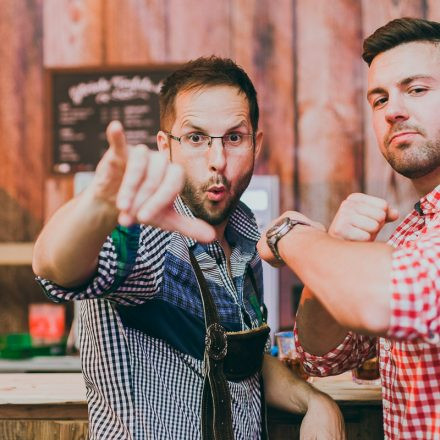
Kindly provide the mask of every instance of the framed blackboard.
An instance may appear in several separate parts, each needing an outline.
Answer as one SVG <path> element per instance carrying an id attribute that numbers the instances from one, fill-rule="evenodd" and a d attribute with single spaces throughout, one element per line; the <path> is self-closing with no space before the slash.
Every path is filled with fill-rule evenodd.
<path id="1" fill-rule="evenodd" d="M 176 69 L 176 65 L 164 65 L 166 66 L 143 67 L 100 68 L 48 69 L 47 74 L 48 104 L 48 141 L 52 148 L 51 168 L 53 172 L 65 174 L 80 171 L 90 171 L 94 169 L 107 148 L 105 130 L 110 120 L 119 120 L 123 124 L 128 142 L 133 145 L 142 143 L 156 149 L 156 134 L 159 129 L 159 92 L 163 79 Z"/>

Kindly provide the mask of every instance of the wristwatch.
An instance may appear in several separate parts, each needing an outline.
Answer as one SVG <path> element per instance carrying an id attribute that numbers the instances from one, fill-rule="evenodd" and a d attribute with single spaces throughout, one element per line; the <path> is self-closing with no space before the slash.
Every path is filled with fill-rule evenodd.
<path id="1" fill-rule="evenodd" d="M 267 230 L 266 234 L 266 238 L 268 246 L 272 252 L 278 263 L 284 263 L 278 251 L 278 247 L 277 247 L 279 240 L 291 230 L 295 225 L 301 225 L 312 226 L 308 223 L 292 219 L 288 217 L 284 217 Z"/>

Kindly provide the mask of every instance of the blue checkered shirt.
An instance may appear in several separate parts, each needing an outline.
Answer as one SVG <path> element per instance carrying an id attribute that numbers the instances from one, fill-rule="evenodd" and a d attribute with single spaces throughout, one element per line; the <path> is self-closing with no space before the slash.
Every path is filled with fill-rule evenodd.
<path id="1" fill-rule="evenodd" d="M 232 250 L 229 269 L 224 253 L 218 242 L 202 245 L 178 233 L 172 233 L 148 226 L 141 226 L 135 257 L 128 273 L 121 277 L 121 259 L 126 258 L 127 250 L 116 247 L 114 238 L 108 237 L 100 252 L 97 273 L 88 285 L 76 290 L 65 289 L 45 279 L 37 278 L 49 297 L 55 301 L 81 300 L 80 331 L 81 363 L 87 392 L 90 440 L 124 439 L 191 440 L 200 438 L 200 414 L 203 379 L 203 361 L 200 355 L 200 342 L 204 336 L 203 308 L 197 283 L 190 264 L 188 246 L 194 252 L 214 299 L 222 325 L 230 332 L 258 327 L 261 323 L 262 295 L 262 266 L 255 247 L 259 236 L 254 217 L 246 206 L 241 202 L 231 215 L 225 233 Z M 229 382 L 235 438 L 244 440 L 259 439 L 261 435 L 261 399 L 259 379 L 258 374 L 241 382 Z M 179 197 L 175 207 L 182 215 L 193 216 Z M 256 279 L 257 293 L 253 288 L 249 278 L 249 268 Z"/>

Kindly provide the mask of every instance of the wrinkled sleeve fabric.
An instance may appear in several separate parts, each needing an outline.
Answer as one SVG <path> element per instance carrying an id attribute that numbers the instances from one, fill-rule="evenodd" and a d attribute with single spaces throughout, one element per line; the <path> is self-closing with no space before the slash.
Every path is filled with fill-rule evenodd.
<path id="1" fill-rule="evenodd" d="M 419 340 L 437 345 L 440 341 L 440 223 L 438 222 L 417 239 L 400 248 L 396 248 L 392 256 L 392 262 L 390 306 L 391 314 L 387 337 L 396 340 L 414 341 Z"/>
<path id="2" fill-rule="evenodd" d="M 336 375 L 355 368 L 360 365 L 366 360 L 376 356 L 377 348 L 377 338 L 368 336 L 360 335 L 350 331 L 345 338 L 338 346 L 321 356 L 314 355 L 305 351 L 299 342 L 297 326 L 294 331 L 295 335 L 295 342 L 300 359 L 305 371 L 312 376 L 322 377 Z"/>
<path id="3" fill-rule="evenodd" d="M 141 232 L 136 234 L 121 227 L 119 231 L 123 234 L 113 234 L 107 238 L 99 254 L 97 268 L 95 274 L 85 285 L 74 288 L 65 288 L 49 280 L 38 277 L 36 279 L 50 300 L 56 302 L 64 302 L 72 300 L 81 300 L 105 298 L 128 305 L 139 303 L 144 298 L 153 296 L 157 290 L 161 280 L 162 272 L 158 270 L 161 266 L 168 239 L 167 234 L 163 231 L 149 227 L 143 227 Z M 131 249 L 128 247 L 131 242 Z M 118 239 L 122 236 L 122 240 Z"/>

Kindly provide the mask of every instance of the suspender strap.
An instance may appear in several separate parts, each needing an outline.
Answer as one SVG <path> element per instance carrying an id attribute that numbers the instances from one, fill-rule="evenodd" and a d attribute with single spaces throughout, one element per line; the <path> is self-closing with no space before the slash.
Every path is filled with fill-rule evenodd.
<path id="1" fill-rule="evenodd" d="M 206 331 L 204 361 L 205 372 L 204 376 L 201 417 L 202 440 L 234 440 L 232 420 L 231 402 L 229 388 L 223 369 L 223 360 L 227 352 L 227 338 L 225 330 L 220 324 L 216 308 L 199 265 L 191 250 L 189 250 L 190 259 L 200 288 L 205 318 Z"/>

